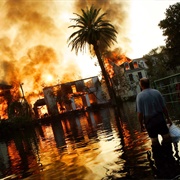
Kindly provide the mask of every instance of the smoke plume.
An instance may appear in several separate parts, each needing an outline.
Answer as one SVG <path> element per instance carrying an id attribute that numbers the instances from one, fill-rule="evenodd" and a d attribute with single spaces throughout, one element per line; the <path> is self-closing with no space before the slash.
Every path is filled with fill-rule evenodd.
<path id="1" fill-rule="evenodd" d="M 71 25 L 70 18 L 73 18 L 73 13 L 80 13 L 82 8 L 85 8 L 93 4 L 98 8 L 102 8 L 102 12 L 107 11 L 107 17 L 117 29 L 118 33 L 118 41 L 121 46 L 119 46 L 123 54 L 128 48 L 128 41 L 124 32 L 127 32 L 126 25 L 128 4 L 124 1 L 114 0 L 110 1 L 106 0 L 93 1 L 79 0 L 58 1 L 54 0 L 33 0 L 29 1 L 23 0 L 2 0 L 0 3 L 1 10 L 0 19 L 0 69 L 1 67 L 0 84 L 4 83 L 19 87 L 18 86 L 22 83 L 24 88 L 25 96 L 29 97 L 32 93 L 39 95 L 45 85 L 53 85 L 70 81 L 76 80 L 83 77 L 78 59 L 79 57 L 68 47 L 67 40 L 73 31 L 67 27 Z M 48 81 L 48 76 L 52 76 L 53 81 Z M 87 61 L 83 58 L 83 62 Z"/>

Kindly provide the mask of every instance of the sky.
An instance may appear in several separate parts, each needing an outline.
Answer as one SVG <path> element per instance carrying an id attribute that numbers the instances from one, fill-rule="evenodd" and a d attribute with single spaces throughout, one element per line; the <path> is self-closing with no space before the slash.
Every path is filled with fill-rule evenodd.
<path id="1" fill-rule="evenodd" d="M 151 50 L 159 46 L 164 45 L 165 45 L 165 36 L 162 35 L 162 31 L 158 25 L 161 20 L 165 19 L 165 13 L 167 8 L 171 5 L 176 3 L 180 1 L 170 0 L 132 0 L 131 3 L 130 14 L 130 18 L 131 24 L 129 37 L 131 42 L 130 45 L 133 51 L 128 53 L 128 56 L 133 59 L 139 58 L 146 54 Z"/>

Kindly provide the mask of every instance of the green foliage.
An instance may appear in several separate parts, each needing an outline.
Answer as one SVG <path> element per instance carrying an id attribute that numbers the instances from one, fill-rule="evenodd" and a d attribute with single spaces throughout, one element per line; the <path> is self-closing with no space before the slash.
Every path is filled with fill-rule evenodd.
<path id="1" fill-rule="evenodd" d="M 120 71 L 119 72 L 117 75 L 113 76 L 112 80 L 114 85 L 119 87 L 118 88 L 118 90 L 122 93 L 120 94 L 125 94 L 126 92 L 130 90 L 131 86 L 130 88 L 130 83 L 126 75 Z"/>
<path id="2" fill-rule="evenodd" d="M 165 19 L 160 21 L 159 26 L 163 31 L 163 35 L 167 37 L 166 40 L 166 51 L 169 57 L 169 61 L 167 65 L 171 68 L 173 69 L 177 69 L 177 65 L 178 67 L 180 64 L 180 4 L 179 2 L 175 4 L 170 6 L 169 7 L 166 11 L 165 14 L 166 18 Z"/>
<path id="3" fill-rule="evenodd" d="M 148 54 L 143 57 L 147 60 L 146 63 L 148 67 L 147 71 L 148 75 L 151 79 L 152 82 L 158 78 L 162 78 L 171 74 L 172 72 L 167 65 L 169 61 L 167 54 L 164 47 L 162 46 L 151 50 Z"/>
<path id="4" fill-rule="evenodd" d="M 76 23 L 73 25 L 69 26 L 69 28 L 75 28 L 79 29 L 72 34 L 71 35 L 68 40 L 70 42 L 69 45 L 72 45 L 72 50 L 75 49 L 77 53 L 80 49 L 81 52 L 85 47 L 87 43 L 91 45 L 99 44 L 98 45 L 100 48 L 105 47 L 105 48 L 111 46 L 109 45 L 115 41 L 116 43 L 116 33 L 117 33 L 113 25 L 109 23 L 109 21 L 108 20 L 104 20 L 104 15 L 105 17 L 106 13 L 100 14 L 101 9 L 97 9 L 93 6 L 89 7 L 91 8 L 85 10 L 81 9 L 82 13 L 82 15 L 80 15 L 76 13 L 73 13 L 78 17 L 71 19 Z"/>

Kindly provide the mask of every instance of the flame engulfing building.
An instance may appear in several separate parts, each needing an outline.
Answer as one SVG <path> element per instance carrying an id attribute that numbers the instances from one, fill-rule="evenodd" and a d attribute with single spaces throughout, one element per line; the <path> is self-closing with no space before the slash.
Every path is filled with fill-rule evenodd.
<path id="1" fill-rule="evenodd" d="M 122 54 L 121 48 L 117 48 L 112 51 L 109 51 L 104 54 L 104 61 L 106 70 L 108 74 L 111 79 L 113 87 L 117 97 L 118 97 L 122 100 L 127 100 L 130 98 L 134 98 L 140 92 L 139 83 L 139 79 L 143 77 L 147 77 L 147 71 L 148 67 L 146 63 L 147 60 L 144 58 L 131 59 L 126 56 L 127 55 Z"/>
<path id="2" fill-rule="evenodd" d="M 19 90 L 20 89 L 16 87 L 11 85 L 1 84 L 0 85 L 0 118 L 1 120 L 5 120 L 9 119 L 13 120 L 14 118 L 23 117 L 28 119 L 28 117 L 32 117 L 32 112 L 30 107 L 27 101 L 24 96 L 25 95 L 21 96 L 21 94 Z"/>
<path id="3" fill-rule="evenodd" d="M 10 104 L 12 100 L 12 98 L 10 90 L 12 87 L 11 85 L 1 84 L 0 85 L 0 119 L 7 119 L 8 117 L 8 107 Z"/>
<path id="4" fill-rule="evenodd" d="M 44 116 L 45 115 L 51 115 L 49 116 L 56 115 L 66 112 L 81 109 L 85 109 L 89 108 L 94 104 L 102 104 L 107 103 L 107 101 L 104 95 L 104 92 L 102 91 L 101 84 L 97 76 L 96 76 L 88 78 L 62 84 L 58 84 L 53 86 L 45 87 L 43 90 L 44 95 L 44 99 L 40 99 L 36 101 L 33 108 L 35 113 L 36 118 L 40 118 Z"/>
<path id="5" fill-rule="evenodd" d="M 114 64 L 113 68 L 114 70 L 114 75 L 112 79 L 114 84 L 114 86 L 116 93 L 117 96 L 121 97 L 122 100 L 126 100 L 132 97 L 136 97 L 136 96 L 141 90 L 139 86 L 139 79 L 143 77 L 148 77 L 147 72 L 148 67 L 146 63 L 146 59 L 142 58 L 137 58 L 139 59 L 134 59 L 128 62 L 125 62 L 119 66 L 118 66 Z"/>

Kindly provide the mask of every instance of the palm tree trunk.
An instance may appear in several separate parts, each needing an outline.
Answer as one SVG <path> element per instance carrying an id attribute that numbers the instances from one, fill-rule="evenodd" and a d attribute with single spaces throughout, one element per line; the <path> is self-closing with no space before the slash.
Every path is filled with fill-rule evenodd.
<path id="1" fill-rule="evenodd" d="M 113 85 L 105 69 L 103 61 L 101 57 L 101 55 L 97 44 L 94 45 L 94 50 L 98 60 L 100 66 L 102 71 L 102 73 L 104 77 L 108 90 L 111 100 L 112 104 L 114 107 L 116 120 L 118 129 L 119 129 L 119 132 L 122 138 L 122 144 L 124 144 L 123 132 L 122 130 L 123 128 L 121 122 L 121 115 L 117 100 L 115 92 L 113 88 Z"/>
<path id="2" fill-rule="evenodd" d="M 115 91 L 114 93 L 113 86 L 109 77 L 104 66 L 103 60 L 102 60 L 98 45 L 96 44 L 95 44 L 93 45 L 94 49 L 96 55 L 100 66 L 102 71 L 103 76 L 105 80 L 107 87 L 111 100 L 111 101 L 113 105 L 117 105 Z"/>

